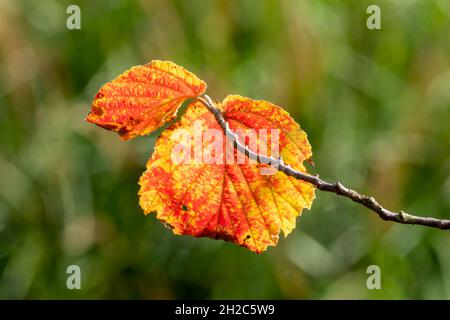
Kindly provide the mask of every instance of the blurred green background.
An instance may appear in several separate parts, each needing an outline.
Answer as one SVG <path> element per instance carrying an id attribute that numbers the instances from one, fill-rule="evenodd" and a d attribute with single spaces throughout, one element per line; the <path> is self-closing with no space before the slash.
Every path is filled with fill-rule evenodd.
<path id="1" fill-rule="evenodd" d="M 450 232 L 384 222 L 373 213 L 349 200 L 319 192 L 311 210 L 298 219 L 296 231 L 260 256 L 230 243 L 174 235 L 152 216 L 144 216 L 137 202 L 138 181 L 158 134 L 123 142 L 115 135 L 83 121 L 100 86 L 132 66 L 156 59 L 171 60 L 189 69 L 208 83 L 208 94 L 218 100 L 231 93 L 274 102 L 288 110 L 308 134 L 313 150 L 316 167 L 309 170 L 330 181 L 338 179 L 346 185 L 374 196 L 389 208 L 450 219 L 450 4 L 449 0 L 419 1 L 287 1 L 153 1 L 18 1 L 0 0 L 0 298 L 62 298 L 123 298 L 157 299 L 161 298 L 386 299 L 450 299 Z M 66 266 L 78 264 L 82 271 L 82 290 L 66 289 Z M 66 29 L 66 7 L 71 4 L 80 5 L 82 30 Z M 367 5 L 378 4 L 381 8 L 382 30 L 366 29 Z M 382 290 L 368 290 L 366 268 L 373 263 L 381 267 Z"/>

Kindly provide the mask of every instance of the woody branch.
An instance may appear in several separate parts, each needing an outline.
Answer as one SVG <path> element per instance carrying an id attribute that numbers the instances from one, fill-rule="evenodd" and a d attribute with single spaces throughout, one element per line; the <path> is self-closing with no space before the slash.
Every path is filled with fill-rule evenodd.
<path id="1" fill-rule="evenodd" d="M 217 108 L 209 96 L 206 94 L 197 98 L 215 117 L 218 123 L 228 138 L 232 141 L 237 150 L 254 159 L 261 163 L 269 163 L 278 170 L 297 179 L 305 181 L 313 185 L 320 190 L 333 193 L 347 198 L 368 208 L 377 214 L 382 220 L 392 221 L 403 224 L 419 225 L 446 230 L 450 230 L 450 220 L 440 219 L 429 217 L 416 216 L 412 214 L 403 211 L 395 212 L 389 210 L 380 205 L 376 199 L 359 193 L 352 189 L 348 188 L 339 182 L 331 183 L 320 179 L 318 175 L 311 175 L 294 169 L 283 162 L 282 158 L 277 159 L 255 153 L 249 149 L 239 141 L 234 133 L 230 129 L 227 122 L 223 116 L 221 111 Z"/>

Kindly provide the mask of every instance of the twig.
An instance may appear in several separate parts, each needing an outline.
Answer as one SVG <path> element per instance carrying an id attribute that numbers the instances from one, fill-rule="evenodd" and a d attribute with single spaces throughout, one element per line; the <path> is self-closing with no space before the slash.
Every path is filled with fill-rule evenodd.
<path id="1" fill-rule="evenodd" d="M 356 191 L 346 187 L 339 182 L 331 183 L 320 179 L 318 175 L 312 175 L 299 171 L 295 170 L 288 165 L 284 164 L 282 158 L 276 159 L 258 154 L 250 150 L 239 141 L 235 135 L 230 129 L 227 122 L 223 116 L 221 111 L 217 108 L 209 96 L 206 94 L 197 98 L 215 117 L 218 123 L 229 139 L 234 142 L 234 146 L 241 152 L 251 158 L 256 160 L 261 163 L 269 163 L 278 170 L 297 179 L 305 181 L 313 185 L 320 190 L 334 193 L 341 196 L 346 197 L 370 209 L 379 215 L 383 220 L 392 221 L 403 224 L 419 225 L 446 230 L 450 230 L 450 220 L 416 216 L 403 211 L 397 212 L 393 212 L 384 208 L 372 197 L 361 194 Z"/>

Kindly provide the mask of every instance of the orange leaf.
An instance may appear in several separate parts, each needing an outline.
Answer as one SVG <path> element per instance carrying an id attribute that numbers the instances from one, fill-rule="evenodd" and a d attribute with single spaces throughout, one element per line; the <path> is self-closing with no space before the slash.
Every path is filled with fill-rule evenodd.
<path id="1" fill-rule="evenodd" d="M 102 87 L 96 95 L 92 105 L 92 109 L 86 120 L 109 130 L 117 132 L 125 141 L 138 135 L 144 135 L 152 132 L 175 118 L 179 107 L 186 99 L 194 98 L 204 93 L 206 84 L 189 71 L 169 61 L 161 61 L 155 60 L 146 65 L 133 67 Z"/>
<path id="2" fill-rule="evenodd" d="M 156 212 L 157 218 L 172 228 L 174 233 L 232 241 L 257 253 L 277 244 L 280 231 L 286 236 L 295 228 L 296 218 L 304 208 L 310 208 L 314 197 L 314 186 L 286 175 L 276 170 L 273 175 L 263 175 L 260 170 L 272 168 L 267 164 L 252 163 L 246 156 L 243 163 L 229 163 L 227 150 L 232 150 L 232 158 L 237 162 L 238 152 L 226 138 L 213 115 L 200 102 L 192 102 L 179 121 L 175 123 L 163 132 L 156 142 L 155 150 L 147 165 L 147 169 L 140 178 L 140 204 L 146 214 Z M 301 162 L 311 157 L 311 149 L 306 136 L 297 123 L 282 109 L 266 101 L 257 101 L 238 96 L 228 96 L 220 107 L 231 129 L 235 130 L 241 142 L 249 143 L 244 130 L 253 129 L 259 132 L 277 130 L 280 154 L 286 163 L 299 170 L 306 171 Z M 264 140 L 261 133 L 257 138 L 255 144 L 248 147 L 254 151 L 267 141 L 267 150 L 271 150 L 272 143 L 271 136 Z M 220 140 L 216 134 L 212 140 L 207 133 L 212 130 L 220 133 Z M 181 150 L 178 154 L 185 161 L 180 163 L 179 157 L 174 157 L 174 150 Z M 205 155 L 214 156 L 215 162 L 205 161 Z M 220 148 L 215 148 L 213 142 L 224 140 Z M 199 128 L 204 138 L 199 140 Z"/>

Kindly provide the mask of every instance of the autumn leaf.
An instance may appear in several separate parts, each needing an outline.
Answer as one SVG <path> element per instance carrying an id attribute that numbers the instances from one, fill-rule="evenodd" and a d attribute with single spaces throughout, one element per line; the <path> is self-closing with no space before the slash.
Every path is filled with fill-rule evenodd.
<path id="1" fill-rule="evenodd" d="M 269 246 L 276 246 L 281 230 L 286 237 L 295 227 L 296 219 L 304 207 L 310 209 L 314 196 L 314 187 L 308 183 L 288 176 L 278 171 L 271 175 L 261 174 L 261 170 L 271 168 L 268 164 L 253 163 L 246 157 L 244 163 L 229 163 L 227 150 L 232 150 L 234 160 L 238 157 L 238 152 L 231 142 L 227 141 L 218 123 L 208 109 L 199 102 L 195 101 L 189 105 L 185 114 L 175 123 L 163 132 L 156 142 L 155 150 L 147 165 L 147 169 L 140 179 L 140 204 L 146 214 L 156 213 L 157 218 L 170 227 L 175 234 L 221 239 L 234 242 L 260 254 Z M 266 101 L 258 101 L 239 96 L 228 96 L 219 106 L 231 129 L 244 133 L 237 138 L 243 143 L 247 143 L 245 130 L 277 130 L 278 134 L 280 153 L 285 163 L 289 164 L 295 169 L 306 172 L 302 162 L 311 158 L 311 149 L 306 135 L 286 111 Z M 174 161 L 173 151 L 181 145 L 184 155 L 195 155 L 201 148 L 202 155 L 214 153 L 214 158 L 223 160 L 212 163 L 205 162 L 203 157 L 187 162 Z M 224 142 L 221 148 L 213 147 L 211 141 L 218 138 L 200 140 L 200 146 L 195 140 L 199 126 L 203 135 L 209 131 L 220 132 Z M 247 146 L 254 151 L 270 139 L 258 139 L 256 144 Z M 271 142 L 266 149 L 271 151 Z"/>
<path id="2" fill-rule="evenodd" d="M 133 67 L 102 87 L 96 95 L 92 105 L 92 109 L 86 120 L 109 130 L 115 131 L 125 140 L 141 135 L 149 134 L 166 123 L 172 121 L 176 116 L 179 106 L 187 99 L 196 97 L 205 92 L 206 84 L 190 72 L 172 62 L 155 60 L 145 65 Z"/>
<path id="3" fill-rule="evenodd" d="M 193 101 L 182 118 L 163 132 L 156 142 L 155 150 L 140 181 L 140 204 L 146 214 L 155 212 L 158 219 L 172 228 L 174 233 L 232 241 L 255 252 L 262 252 L 269 246 L 276 246 L 281 230 L 287 235 L 295 228 L 296 218 L 304 208 L 310 208 L 314 197 L 314 187 L 308 183 L 288 176 L 276 170 L 269 174 L 272 165 L 259 163 L 236 150 L 232 141 L 227 139 L 213 114 L 200 101 Z M 147 65 L 134 67 L 102 87 L 95 97 L 87 120 L 109 130 L 117 131 L 124 140 L 150 133 L 176 117 L 177 110 L 186 99 L 196 98 L 205 92 L 206 84 L 187 70 L 169 61 L 153 61 Z M 229 96 L 218 105 L 231 130 L 235 130 L 237 139 L 251 150 L 259 154 L 263 151 L 274 158 L 281 157 L 294 169 L 306 172 L 302 162 L 311 158 L 311 149 L 306 136 L 295 121 L 282 109 L 266 101 L 258 101 L 239 96 Z M 249 133 L 257 132 L 256 141 Z M 185 158 L 190 161 L 178 161 Z"/>
<path id="4" fill-rule="evenodd" d="M 343 196 L 363 205 L 377 213 L 383 219 L 405 224 L 416 224 L 443 229 L 450 229 L 450 220 L 414 216 L 403 211 L 393 212 L 384 208 L 372 197 L 365 196 L 339 183 L 331 183 L 320 179 L 318 175 L 309 175 L 303 165 L 304 160 L 311 161 L 311 148 L 306 134 L 287 112 L 270 102 L 237 96 L 227 96 L 222 103 L 215 103 L 204 93 L 207 85 L 193 74 L 172 62 L 155 60 L 146 65 L 134 67 L 102 87 L 94 98 L 91 111 L 86 120 L 109 130 L 116 131 L 125 140 L 150 133 L 174 119 L 181 104 L 187 99 L 194 99 L 181 119 L 165 130 L 156 141 L 155 150 L 140 180 L 139 201 L 145 214 L 154 213 L 159 220 L 172 229 L 175 234 L 227 240 L 248 248 L 257 253 L 277 244 L 281 230 L 286 236 L 295 228 L 296 220 L 304 208 L 310 208 L 315 197 L 315 188 Z"/>

